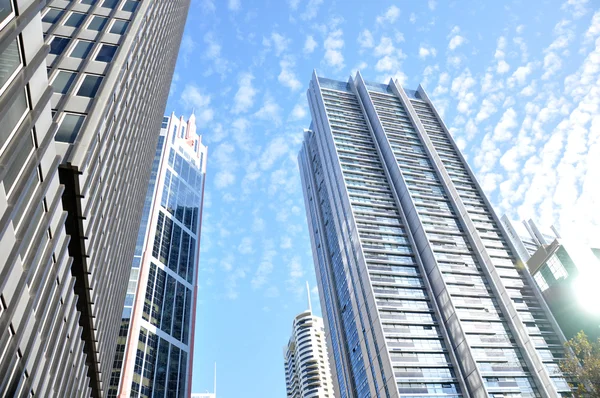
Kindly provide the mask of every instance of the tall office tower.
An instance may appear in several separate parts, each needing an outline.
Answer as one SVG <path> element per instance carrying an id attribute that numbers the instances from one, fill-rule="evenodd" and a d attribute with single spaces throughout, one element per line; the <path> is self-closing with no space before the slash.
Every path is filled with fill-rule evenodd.
<path id="1" fill-rule="evenodd" d="M 530 275 L 515 266 L 515 256 L 509 247 L 499 220 L 435 108 L 421 87 L 417 91 L 405 90 L 392 80 L 388 85 L 365 82 L 359 72 L 346 83 L 318 77 L 315 72 L 307 92 L 313 121 L 306 133 L 299 160 L 312 247 L 322 307 L 330 346 L 337 397 L 393 397 L 434 395 L 438 397 L 554 397 L 570 394 L 569 387 L 559 371 L 558 361 L 563 351 L 557 333 L 534 291 Z"/>
<path id="2" fill-rule="evenodd" d="M 0 395 L 8 397 L 17 396 L 65 396 L 90 395 L 89 383 L 83 350 L 82 332 L 76 307 L 77 299 L 73 288 L 75 280 L 70 271 L 71 260 L 67 250 L 69 241 L 64 228 L 66 214 L 61 207 L 61 195 L 65 188 L 59 184 L 58 168 L 61 158 L 57 153 L 52 139 L 57 126 L 53 124 L 50 104 L 52 92 L 48 84 L 45 60 L 48 50 L 44 43 L 40 11 L 46 1 L 16 0 L 0 0 L 0 263 Z"/>
<path id="3" fill-rule="evenodd" d="M 195 309 L 202 209 L 207 149 L 201 142 L 201 137 L 197 134 L 194 114 L 187 122 L 173 115 L 164 118 L 152 167 L 152 172 L 145 199 L 142 219 L 139 225 L 136 248 L 130 270 L 129 282 L 122 317 L 118 343 L 108 397 L 188 397 L 191 391 L 191 382 Z"/>
<path id="4" fill-rule="evenodd" d="M 600 260 L 597 256 L 598 249 L 591 248 L 580 243 L 580 239 L 570 239 L 561 237 L 554 228 L 545 233 L 531 220 L 521 223 L 512 223 L 505 214 L 501 219 L 507 231 L 510 241 L 519 255 L 520 259 L 532 275 L 556 321 L 560 327 L 566 339 L 570 339 L 582 330 L 593 340 L 600 338 L 600 295 L 598 288 L 598 280 L 600 280 Z"/>
<path id="5" fill-rule="evenodd" d="M 326 344 L 325 331 L 322 318 L 313 314 L 310 299 L 310 292 L 307 288 L 308 300 L 308 309 L 296 316 L 293 323 L 292 334 L 287 345 L 284 349 L 284 361 L 286 378 L 287 398 L 317 398 L 334 397 L 334 393 Z"/>
<path id="6" fill-rule="evenodd" d="M 1 84 L 0 123 L 3 136 L 1 157 L 3 193 L 0 237 L 3 255 L 0 261 L 1 326 L 0 390 L 40 396 L 105 396 L 110 377 L 132 256 L 150 169 L 190 0 L 160 1 L 108 0 L 48 1 L 0 0 Z"/>

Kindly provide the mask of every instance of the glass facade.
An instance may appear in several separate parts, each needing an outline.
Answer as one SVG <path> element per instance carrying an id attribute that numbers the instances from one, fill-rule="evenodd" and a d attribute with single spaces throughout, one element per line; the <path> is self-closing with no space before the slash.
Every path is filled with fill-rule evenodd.
<path id="1" fill-rule="evenodd" d="M 562 354 L 562 347 L 522 268 L 517 267 L 497 220 L 466 164 L 422 90 L 405 92 L 392 82 L 388 85 L 365 83 L 358 74 L 357 79 L 344 83 L 314 76 L 308 94 L 313 120 L 299 158 L 312 241 L 320 294 L 332 345 L 331 349 L 340 396 L 366 397 L 431 396 L 457 397 L 482 389 L 490 396 L 536 397 L 548 394 L 569 394 L 568 387 L 555 367 Z M 536 371 L 541 366 L 549 370 Z"/>
<path id="2" fill-rule="evenodd" d="M 188 393 L 188 379 L 191 363 L 191 341 L 193 334 L 192 316 L 195 298 L 194 290 L 198 266 L 199 237 L 205 167 L 206 148 L 199 142 L 200 138 L 195 135 L 198 144 L 190 147 L 185 140 L 169 137 L 173 130 L 170 126 L 184 123 L 182 119 L 164 117 L 142 215 L 123 314 L 122 334 L 126 337 L 120 340 L 115 360 L 109 395 L 115 397 L 129 388 L 129 397 L 186 397 Z M 129 327 L 132 318 L 140 325 L 139 331 Z M 125 373 L 131 377 L 131 385 L 123 386 Z M 127 351 L 131 356 L 131 366 L 127 367 Z M 147 276 L 145 286 L 141 286 L 142 275 Z"/>

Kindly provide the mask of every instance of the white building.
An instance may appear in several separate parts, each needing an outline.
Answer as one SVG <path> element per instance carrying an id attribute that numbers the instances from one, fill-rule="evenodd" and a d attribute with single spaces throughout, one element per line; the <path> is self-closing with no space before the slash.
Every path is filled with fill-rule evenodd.
<path id="1" fill-rule="evenodd" d="M 322 318 L 313 315 L 310 300 L 310 293 L 308 290 L 308 302 L 309 308 L 294 318 L 292 334 L 288 343 L 284 350 L 284 359 L 286 376 L 287 398 L 294 398 L 334 397 L 333 388 L 326 345 L 324 324 Z"/>

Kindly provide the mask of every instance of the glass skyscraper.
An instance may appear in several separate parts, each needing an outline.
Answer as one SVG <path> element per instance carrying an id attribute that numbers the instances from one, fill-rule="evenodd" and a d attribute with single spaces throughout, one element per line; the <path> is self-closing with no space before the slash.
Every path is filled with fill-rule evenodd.
<path id="1" fill-rule="evenodd" d="M 344 82 L 319 77 L 314 73 L 307 93 L 313 122 L 305 136 L 299 160 L 313 254 L 328 337 L 337 397 L 555 397 L 570 394 L 569 386 L 561 374 L 558 365 L 563 349 L 550 313 L 541 305 L 530 275 L 519 267 L 498 218 L 435 108 L 421 86 L 417 91 L 405 90 L 392 80 L 389 84 L 366 83 L 360 74 Z"/>
<path id="2" fill-rule="evenodd" d="M 188 397 L 191 390 L 194 324 L 201 222 L 207 150 L 196 131 L 195 116 L 191 116 L 187 122 L 172 115 L 163 119 L 143 209 L 122 317 L 118 343 L 109 390 L 108 397 Z"/>

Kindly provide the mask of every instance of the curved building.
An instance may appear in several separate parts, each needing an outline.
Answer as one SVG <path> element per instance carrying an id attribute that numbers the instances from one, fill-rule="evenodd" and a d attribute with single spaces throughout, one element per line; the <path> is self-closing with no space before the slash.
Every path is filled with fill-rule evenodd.
<path id="1" fill-rule="evenodd" d="M 301 398 L 334 397 L 333 389 L 326 346 L 325 331 L 322 318 L 313 314 L 309 296 L 309 309 L 297 315 L 294 320 L 293 325 L 292 335 L 284 351 L 287 393 L 287 398 Z"/>

